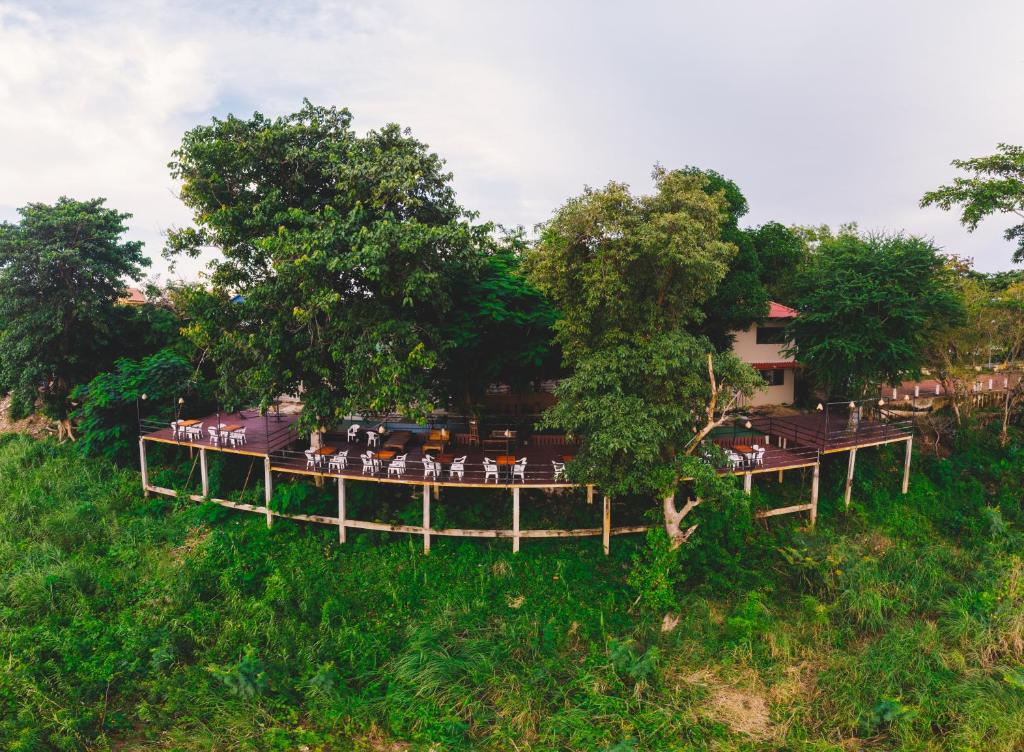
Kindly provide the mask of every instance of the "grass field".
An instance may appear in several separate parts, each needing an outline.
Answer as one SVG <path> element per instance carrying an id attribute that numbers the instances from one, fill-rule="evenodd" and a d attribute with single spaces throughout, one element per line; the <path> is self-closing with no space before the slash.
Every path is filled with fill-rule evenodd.
<path id="1" fill-rule="evenodd" d="M 0 748 L 14 750 L 140 749 L 367 750 L 847 750 L 865 748 L 921 750 L 1011 750 L 1024 748 L 1024 548 L 1020 531 L 1024 490 L 1024 449 L 1000 450 L 983 436 L 949 460 L 917 459 L 909 496 L 897 494 L 901 455 L 883 450 L 861 452 L 852 510 L 841 511 L 842 455 L 825 467 L 819 529 L 809 534 L 795 518 L 754 525 L 746 508 L 727 508 L 708 518 L 690 546 L 678 556 L 637 536 L 613 540 L 611 557 L 601 555 L 599 541 L 526 542 L 517 556 L 506 542 L 437 540 L 429 557 L 415 538 L 354 532 L 342 547 L 334 529 L 280 522 L 268 531 L 262 518 L 172 499 L 142 499 L 137 474 L 44 441 L 8 436 L 0 442 Z M 354 501 L 397 520 L 415 513 L 417 501 L 398 492 L 377 499 L 370 491 Z M 504 514 L 505 501 L 479 494 L 439 515 Z M 796 474 L 790 484 L 759 486 L 752 502 L 778 504 L 805 491 Z M 531 515 L 591 514 L 577 499 L 531 506 Z M 282 489 L 283 503 L 312 506 L 328 502 L 307 486 Z M 214 482 L 241 488 L 245 468 L 217 465 Z M 189 467 L 166 471 L 161 481 L 184 484 Z"/>

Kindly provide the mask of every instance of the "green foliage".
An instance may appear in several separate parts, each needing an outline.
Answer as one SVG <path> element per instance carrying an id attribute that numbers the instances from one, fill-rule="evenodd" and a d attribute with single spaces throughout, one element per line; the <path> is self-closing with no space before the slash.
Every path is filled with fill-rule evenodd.
<path id="1" fill-rule="evenodd" d="M 544 416 L 544 425 L 561 429 L 583 441 L 581 449 L 568 469 L 569 476 L 599 485 L 611 494 L 667 494 L 674 489 L 682 468 L 678 460 L 695 434 L 695 425 L 703 425 L 711 395 L 707 358 L 712 357 L 723 393 L 749 393 L 759 381 L 755 372 L 730 353 L 716 353 L 711 343 L 690 331 L 703 320 L 702 307 L 726 273 L 736 248 L 718 238 L 726 200 L 722 192 L 707 193 L 705 176 L 655 169 L 656 192 L 649 196 L 633 196 L 625 185 L 612 183 L 602 190 L 587 189 L 581 196 L 569 200 L 542 229 L 540 241 L 528 258 L 530 280 L 549 297 L 562 316 L 554 326 L 569 375 L 556 390 L 557 402 Z"/>
<path id="2" fill-rule="evenodd" d="M 709 515 L 672 565 L 686 576 L 664 587 L 635 578 L 629 565 L 669 549 L 626 536 L 615 539 L 607 559 L 594 541 L 529 541 L 513 556 L 507 542 L 436 540 L 430 557 L 410 538 L 350 530 L 349 543 L 338 545 L 336 529 L 280 520 L 269 530 L 261 517 L 209 504 L 144 502 L 136 474 L 48 441 L 0 437 L 0 656 L 0 749 L 356 749 L 566 749 L 830 749 L 839 738 L 893 750 L 1019 749 L 1023 743 L 1024 579 L 1020 443 L 1002 449 L 994 431 L 962 435 L 952 458 L 917 458 L 908 495 L 898 494 L 899 453 L 879 450 L 860 454 L 852 511 L 842 513 L 843 460 L 823 468 L 821 513 L 813 535 L 785 517 L 749 529 L 723 553 L 712 553 L 741 512 Z M 374 484 L 351 483 L 349 502 L 362 519 L 390 520 L 409 503 L 409 495 Z M 792 477 L 783 485 L 759 482 L 752 503 L 777 505 L 808 490 Z M 465 499 L 448 491 L 437 505 L 450 513 L 508 506 L 473 490 Z M 164 457 L 153 451 L 151 472 L 189 474 L 186 453 L 170 448 Z M 552 497 L 538 505 L 525 493 L 524 515 L 596 510 Z M 218 483 L 239 488 L 249 463 L 242 458 L 225 458 Z M 727 710 L 730 701 L 755 719 L 761 702 L 763 729 L 751 731 Z M 633 604 L 644 588 L 672 594 L 670 610 L 643 601 Z"/>
<path id="3" fill-rule="evenodd" d="M 811 378 L 832 397 L 862 397 L 882 383 L 900 383 L 904 378 L 918 376 L 933 333 L 965 316 L 945 259 L 930 241 L 901 235 L 861 237 L 849 231 L 822 241 L 798 277 L 797 306 L 802 314 L 790 323 L 789 335 L 795 342 L 794 355 L 806 366 Z"/>
<path id="4" fill-rule="evenodd" d="M 970 173 L 970 177 L 956 177 L 952 183 L 926 193 L 921 200 L 921 206 L 935 205 L 947 211 L 958 206 L 961 211 L 961 223 L 973 232 L 984 218 L 994 214 L 1015 214 L 1019 216 L 1024 212 L 1024 148 L 1000 142 L 994 155 L 953 161 L 952 166 Z M 1024 222 L 1007 229 L 1004 234 L 1005 240 L 1018 242 L 1013 259 L 1016 262 L 1024 262 Z"/>
<path id="5" fill-rule="evenodd" d="M 248 121 L 231 116 L 187 131 L 171 165 L 172 175 L 182 181 L 181 199 L 193 210 L 197 227 L 170 233 L 168 254 L 195 254 L 206 244 L 221 251 L 211 270 L 212 294 L 193 289 L 183 296 L 190 322 L 186 332 L 218 364 L 222 400 L 235 405 L 255 397 L 265 405 L 282 393 L 297 394 L 302 387 L 304 424 L 308 429 L 347 413 L 362 411 L 424 415 L 436 401 L 429 387 L 446 343 L 442 327 L 462 290 L 477 274 L 482 252 L 491 246 L 491 227 L 479 224 L 458 204 L 442 160 L 395 124 L 357 136 L 348 110 L 313 106 L 307 101 L 299 112 L 272 120 L 256 112 Z"/>
<path id="6" fill-rule="evenodd" d="M 78 424 L 80 450 L 88 455 L 101 456 L 124 463 L 135 457 L 140 417 L 148 421 L 167 422 L 174 418 L 176 398 L 187 396 L 191 399 L 195 392 L 192 367 L 183 357 L 168 348 L 137 361 L 122 359 L 115 364 L 115 370 L 99 374 L 87 384 L 77 387 L 71 397 L 78 405 L 72 416 Z"/>
<path id="7" fill-rule="evenodd" d="M 64 420 L 69 411 L 68 396 L 74 387 L 88 380 L 104 367 L 111 342 L 119 336 L 117 300 L 126 292 L 124 278 L 138 279 L 149 260 L 143 255 L 140 241 L 122 241 L 129 215 L 104 207 L 104 199 L 80 201 L 62 197 L 52 205 L 38 203 L 19 208 L 20 222 L 0 224 L 0 382 L 30 403 L 40 398 L 44 412 L 53 419 Z"/>
<path id="8" fill-rule="evenodd" d="M 524 242 L 520 233 L 510 235 L 489 254 L 484 256 L 479 274 L 466 280 L 455 301 L 455 307 L 442 324 L 443 338 L 448 343 L 441 364 L 442 371 L 440 393 L 450 395 L 466 412 L 474 412 L 489 385 L 498 382 L 520 387 L 556 373 L 557 365 L 551 342 L 556 314 L 546 298 L 525 279 L 520 270 Z"/>

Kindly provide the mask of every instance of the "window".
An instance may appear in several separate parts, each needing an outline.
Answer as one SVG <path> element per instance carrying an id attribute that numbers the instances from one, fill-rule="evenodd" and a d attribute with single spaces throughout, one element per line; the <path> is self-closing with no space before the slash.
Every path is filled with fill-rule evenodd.
<path id="1" fill-rule="evenodd" d="M 766 382 L 768 386 L 780 386 L 784 385 L 785 377 L 785 369 L 770 369 L 768 370 L 760 370 L 759 373 L 762 379 Z"/>
<path id="2" fill-rule="evenodd" d="M 759 325 L 756 330 L 756 344 L 786 344 L 788 341 L 785 335 L 785 328 L 780 326 L 761 326 Z"/>

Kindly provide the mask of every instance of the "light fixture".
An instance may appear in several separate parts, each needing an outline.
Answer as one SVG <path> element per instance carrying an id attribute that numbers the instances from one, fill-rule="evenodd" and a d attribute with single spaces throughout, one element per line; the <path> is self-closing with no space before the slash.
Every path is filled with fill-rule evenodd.
<path id="1" fill-rule="evenodd" d="M 184 399 L 183 397 L 179 397 L 178 402 L 179 405 L 183 405 L 184 403 Z"/>
<path id="2" fill-rule="evenodd" d="M 851 401 L 848 406 L 851 410 L 855 409 L 856 407 L 856 405 L 854 401 Z"/>
<path id="3" fill-rule="evenodd" d="M 144 401 L 148 399 L 148 395 L 145 393 L 144 392 L 141 396 L 141 399 Z"/>
<path id="4" fill-rule="evenodd" d="M 752 428 L 752 424 L 751 421 L 747 420 L 744 424 L 744 426 L 746 429 L 750 429 Z"/>
<path id="5" fill-rule="evenodd" d="M 878 406 L 881 407 L 885 405 L 885 401 L 884 398 L 880 398 L 878 402 Z"/>
<path id="6" fill-rule="evenodd" d="M 823 411 L 824 409 L 823 403 L 819 402 L 816 407 L 816 410 L 819 411 Z"/>

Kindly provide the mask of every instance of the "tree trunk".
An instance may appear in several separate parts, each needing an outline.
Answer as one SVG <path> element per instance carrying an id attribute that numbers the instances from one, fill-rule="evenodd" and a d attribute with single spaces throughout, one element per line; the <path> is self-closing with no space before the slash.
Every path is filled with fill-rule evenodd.
<path id="1" fill-rule="evenodd" d="M 690 538 L 698 526 L 696 524 L 690 527 L 684 532 L 681 528 L 681 524 L 687 515 L 697 506 L 701 503 L 701 499 L 689 499 L 681 510 L 677 509 L 675 503 L 675 495 L 671 494 L 663 498 L 663 507 L 665 527 L 672 549 L 676 549 Z"/>

